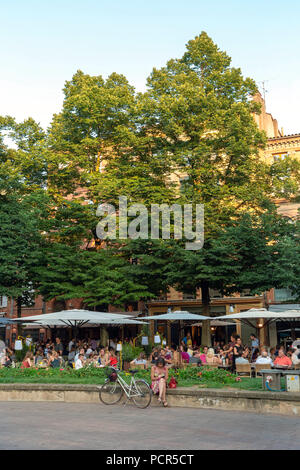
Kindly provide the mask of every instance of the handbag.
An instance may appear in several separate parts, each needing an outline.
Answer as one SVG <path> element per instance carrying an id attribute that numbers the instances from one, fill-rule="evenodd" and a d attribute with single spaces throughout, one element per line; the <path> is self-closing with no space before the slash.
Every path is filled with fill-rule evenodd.
<path id="1" fill-rule="evenodd" d="M 173 377 L 175 376 L 172 376 L 169 382 L 168 387 L 168 388 L 173 389 L 177 388 L 177 380 Z"/>

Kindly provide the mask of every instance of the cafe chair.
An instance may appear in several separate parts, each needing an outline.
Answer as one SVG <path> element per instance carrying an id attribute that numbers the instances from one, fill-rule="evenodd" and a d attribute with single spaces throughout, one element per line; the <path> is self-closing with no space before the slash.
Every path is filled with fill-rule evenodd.
<path id="1" fill-rule="evenodd" d="M 243 374 L 245 376 L 249 376 L 251 379 L 252 374 L 251 369 L 251 365 L 250 363 L 248 364 L 236 364 L 236 374 L 239 375 Z"/>
<path id="2" fill-rule="evenodd" d="M 254 364 L 255 376 L 257 379 L 258 374 L 261 375 L 260 372 L 262 370 L 268 369 L 271 366 L 267 364 Z"/>

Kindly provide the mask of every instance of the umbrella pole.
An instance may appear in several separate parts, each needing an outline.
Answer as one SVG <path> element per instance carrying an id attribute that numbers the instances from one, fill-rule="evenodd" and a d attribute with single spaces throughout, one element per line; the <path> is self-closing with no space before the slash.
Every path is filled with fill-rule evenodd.
<path id="1" fill-rule="evenodd" d="M 75 345 L 77 342 L 77 323 L 75 319 L 74 331 L 75 339 Z"/>
<path id="2" fill-rule="evenodd" d="M 211 333 L 210 324 L 210 320 L 204 320 L 202 323 L 202 332 L 201 343 L 202 347 L 204 346 L 211 347 Z"/>

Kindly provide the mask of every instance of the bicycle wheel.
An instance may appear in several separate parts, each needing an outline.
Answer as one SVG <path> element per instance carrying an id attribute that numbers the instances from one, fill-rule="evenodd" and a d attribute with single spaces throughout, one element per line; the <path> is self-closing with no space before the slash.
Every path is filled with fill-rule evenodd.
<path id="1" fill-rule="evenodd" d="M 140 408 L 146 408 L 150 405 L 152 397 L 152 391 L 148 383 L 143 380 L 136 380 L 135 383 L 134 395 L 132 395 L 132 399 L 135 405 Z"/>
<path id="2" fill-rule="evenodd" d="M 107 405 L 112 405 L 118 403 L 121 399 L 123 395 L 123 390 L 119 383 L 117 381 L 113 382 L 109 380 L 100 388 L 99 393 L 99 397 L 102 402 Z"/>

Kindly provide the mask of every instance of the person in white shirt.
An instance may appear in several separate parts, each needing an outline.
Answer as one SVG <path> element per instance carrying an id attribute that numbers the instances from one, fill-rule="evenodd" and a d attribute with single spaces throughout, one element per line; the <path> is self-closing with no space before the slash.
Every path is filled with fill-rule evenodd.
<path id="1" fill-rule="evenodd" d="M 80 351 L 76 353 L 75 358 L 75 362 L 78 360 L 80 355 L 83 355 L 84 358 L 85 350 L 83 348 L 79 350 Z"/>
<path id="2" fill-rule="evenodd" d="M 85 355 L 86 358 L 88 358 L 93 352 L 92 348 L 89 347 L 86 352 Z"/>
<path id="3" fill-rule="evenodd" d="M 6 349 L 5 343 L 1 340 L 0 341 L 0 355 L 2 355 L 0 356 L 5 355 Z"/>
<path id="4" fill-rule="evenodd" d="M 243 351 L 242 355 L 241 356 L 236 358 L 235 363 L 238 364 L 249 364 L 248 356 L 248 352 L 247 351 Z"/>
<path id="5" fill-rule="evenodd" d="M 117 344 L 117 340 L 116 338 L 113 342 L 112 338 L 109 342 L 109 347 L 111 347 L 116 350 Z"/>
<path id="6" fill-rule="evenodd" d="M 272 360 L 270 356 L 269 357 L 267 351 L 262 351 L 261 356 L 258 357 L 255 363 L 258 364 L 272 364 Z"/>
<path id="7" fill-rule="evenodd" d="M 300 364 L 300 350 L 298 348 L 294 348 L 293 351 L 291 358 L 293 365 L 296 365 Z"/>
<path id="8" fill-rule="evenodd" d="M 75 369 L 77 370 L 83 368 L 84 364 L 84 355 L 80 354 L 78 359 L 76 360 L 75 365 Z"/>
<path id="9" fill-rule="evenodd" d="M 147 361 L 145 357 L 145 354 L 141 353 L 138 358 L 137 358 L 130 362 L 130 366 L 139 365 L 147 365 Z"/>

